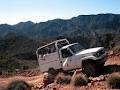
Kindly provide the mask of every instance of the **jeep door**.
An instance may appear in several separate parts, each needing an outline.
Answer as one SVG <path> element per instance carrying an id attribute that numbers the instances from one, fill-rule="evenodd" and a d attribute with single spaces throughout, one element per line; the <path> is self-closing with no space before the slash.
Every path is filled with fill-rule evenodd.
<path id="1" fill-rule="evenodd" d="M 75 59 L 73 59 L 74 57 L 71 51 L 67 48 L 66 49 L 62 49 L 61 52 L 61 57 L 62 65 L 64 70 L 68 70 L 75 69 L 76 68 L 76 64 L 77 64 Z"/>

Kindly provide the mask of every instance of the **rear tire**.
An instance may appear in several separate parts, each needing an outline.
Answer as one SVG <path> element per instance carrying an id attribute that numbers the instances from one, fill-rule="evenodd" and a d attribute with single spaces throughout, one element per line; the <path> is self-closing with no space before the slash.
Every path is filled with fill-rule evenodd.
<path id="1" fill-rule="evenodd" d="M 95 62 L 94 62 L 90 60 L 88 61 L 84 61 L 82 65 L 83 72 L 88 76 L 93 76 L 97 75 L 97 70 L 98 70 Z"/>

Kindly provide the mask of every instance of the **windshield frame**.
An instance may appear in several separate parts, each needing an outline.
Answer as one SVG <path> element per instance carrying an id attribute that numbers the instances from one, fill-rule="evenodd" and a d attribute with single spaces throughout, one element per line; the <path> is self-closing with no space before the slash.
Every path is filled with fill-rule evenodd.
<path id="1" fill-rule="evenodd" d="M 74 54 L 78 53 L 79 52 L 85 49 L 82 45 L 80 45 L 79 43 L 74 43 L 73 45 L 69 46 L 70 51 Z M 74 46 L 76 46 L 76 45 L 78 46 L 79 45 L 79 47 L 74 48 Z M 75 51 L 75 49 L 77 50 Z M 73 47 L 73 48 L 72 47 Z M 74 48 L 74 49 L 73 48 Z"/>

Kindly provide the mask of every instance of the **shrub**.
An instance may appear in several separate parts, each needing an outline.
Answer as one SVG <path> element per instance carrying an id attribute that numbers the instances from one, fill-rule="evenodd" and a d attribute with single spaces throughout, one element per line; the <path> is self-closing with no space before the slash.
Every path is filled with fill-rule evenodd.
<path id="1" fill-rule="evenodd" d="M 55 69 L 53 68 L 49 68 L 48 72 L 43 74 L 45 75 L 44 76 L 43 80 L 44 86 L 49 85 L 47 84 L 53 83 L 55 78 L 57 74 Z"/>
<path id="2" fill-rule="evenodd" d="M 49 68 L 48 73 L 54 75 L 58 74 L 57 73 L 57 71 L 53 68 Z"/>
<path id="3" fill-rule="evenodd" d="M 44 84 L 44 88 L 45 87 L 49 84 L 53 83 L 55 78 L 55 76 L 53 74 L 49 73 L 44 73 L 43 82 Z"/>
<path id="4" fill-rule="evenodd" d="M 70 84 L 71 80 L 71 76 L 67 75 L 66 77 L 64 74 L 60 73 L 61 74 L 58 74 L 55 80 L 57 84 Z"/>
<path id="5" fill-rule="evenodd" d="M 26 65 L 24 65 L 23 68 L 23 70 L 28 70 L 30 68 Z"/>
<path id="6" fill-rule="evenodd" d="M 6 90 L 31 90 L 31 86 L 29 84 L 24 81 L 12 81 L 8 86 Z"/>
<path id="7" fill-rule="evenodd" d="M 8 58 L 4 56 L 0 56 L 0 65 L 7 64 L 7 62 L 10 60 Z"/>
<path id="8" fill-rule="evenodd" d="M 78 74 L 72 78 L 72 84 L 76 86 L 80 86 L 87 85 L 88 81 L 88 78 L 83 74 Z"/>
<path id="9" fill-rule="evenodd" d="M 118 45 L 114 47 L 113 50 L 114 53 L 119 53 L 120 51 L 120 46 Z"/>
<path id="10" fill-rule="evenodd" d="M 113 89 L 120 89 L 120 76 L 116 75 L 112 75 L 114 76 L 109 77 L 107 81 L 108 86 Z"/>
<path id="11" fill-rule="evenodd" d="M 2 75 L 2 71 L 0 69 L 0 75 Z"/>

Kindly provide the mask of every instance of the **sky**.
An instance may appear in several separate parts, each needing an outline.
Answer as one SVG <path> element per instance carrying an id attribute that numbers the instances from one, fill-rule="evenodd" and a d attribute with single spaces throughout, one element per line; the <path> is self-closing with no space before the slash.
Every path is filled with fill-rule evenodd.
<path id="1" fill-rule="evenodd" d="M 50 20 L 61 18 L 62 19 L 69 19 L 73 17 L 75 17 L 79 15 L 99 14 L 104 13 L 109 13 L 120 14 L 120 0 L 0 0 L 0 24 L 12 24 L 10 25 L 16 24 L 20 22 L 32 21 L 36 23 L 43 22 Z"/>

